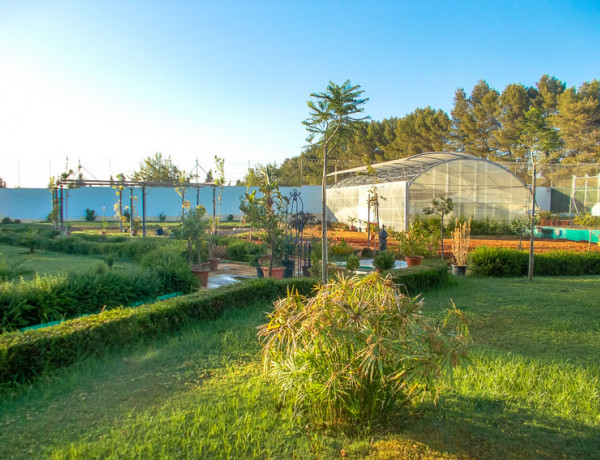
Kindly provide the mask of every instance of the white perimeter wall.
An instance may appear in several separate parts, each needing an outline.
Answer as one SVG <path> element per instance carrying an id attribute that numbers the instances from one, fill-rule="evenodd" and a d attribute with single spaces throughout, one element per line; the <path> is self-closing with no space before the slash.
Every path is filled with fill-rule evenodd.
<path id="1" fill-rule="evenodd" d="M 51 194 L 48 189 L 0 188 L 0 218 L 7 217 L 29 221 L 44 221 L 51 210 Z M 108 220 L 116 215 L 113 208 L 117 200 L 115 190 L 109 187 L 86 187 L 64 191 L 69 193 L 66 207 L 68 220 L 84 220 L 86 208 L 93 209 L 100 220 L 105 216 Z M 165 213 L 170 220 L 178 219 L 181 211 L 181 198 L 172 188 L 147 188 L 146 199 L 146 215 L 148 220 L 157 220 L 160 213 Z M 289 196 L 294 189 L 298 190 L 304 205 L 304 211 L 317 214 L 321 213 L 321 186 L 305 186 L 303 187 L 281 187 L 280 191 L 285 196 Z M 248 189 L 242 186 L 226 186 L 223 190 L 220 216 L 225 217 L 231 214 L 239 216 L 240 197 L 249 190 L 255 190 L 254 186 Z M 213 187 L 199 188 L 198 199 L 200 204 L 206 207 L 208 215 L 212 215 L 213 203 Z M 135 215 L 142 216 L 142 188 L 135 188 L 132 195 L 138 199 L 134 203 Z M 193 207 L 197 204 L 196 189 L 188 189 L 184 198 L 190 201 Z M 124 189 L 123 194 L 123 206 L 129 206 L 130 189 Z"/>

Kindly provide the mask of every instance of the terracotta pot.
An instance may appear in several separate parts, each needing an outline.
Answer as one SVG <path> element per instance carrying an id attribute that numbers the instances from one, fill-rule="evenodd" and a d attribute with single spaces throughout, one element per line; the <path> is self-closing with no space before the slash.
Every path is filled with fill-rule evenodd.
<path id="1" fill-rule="evenodd" d="M 218 269 L 219 261 L 220 259 L 215 257 L 211 257 L 210 259 L 209 257 L 210 270 L 213 271 L 217 271 Z"/>
<path id="2" fill-rule="evenodd" d="M 416 266 L 421 265 L 423 258 L 423 256 L 405 256 L 405 261 L 407 262 L 407 266 Z"/>
<path id="3" fill-rule="evenodd" d="M 283 275 L 284 273 L 285 267 L 273 267 L 271 270 L 271 277 L 275 279 L 283 279 Z M 269 268 L 267 267 L 261 267 L 265 278 L 269 277 L 268 276 Z"/>
<path id="4" fill-rule="evenodd" d="M 191 270 L 193 274 L 197 277 L 199 281 L 201 286 L 207 286 L 208 282 L 209 275 L 210 269 L 204 266 L 195 265 L 197 266 L 192 266 Z"/>

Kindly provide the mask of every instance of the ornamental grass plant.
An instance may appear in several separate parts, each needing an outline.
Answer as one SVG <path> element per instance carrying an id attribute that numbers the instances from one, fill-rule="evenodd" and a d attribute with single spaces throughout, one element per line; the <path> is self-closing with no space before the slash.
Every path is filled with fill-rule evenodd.
<path id="1" fill-rule="evenodd" d="M 356 425 L 367 424 L 390 411 L 395 411 L 418 397 L 430 396 L 435 400 L 438 395 L 438 384 L 443 374 L 452 377 L 454 366 L 468 366 L 468 331 L 462 313 L 454 307 L 449 313 L 444 324 L 452 331 L 442 330 L 421 314 L 423 300 L 402 295 L 390 277 L 384 278 L 376 273 L 367 276 L 347 278 L 340 276 L 336 280 L 317 288 L 313 296 L 308 298 L 291 291 L 287 297 L 276 302 L 268 323 L 259 327 L 258 335 L 263 345 L 262 354 L 265 374 L 280 387 L 280 399 L 292 404 L 296 413 L 306 413 L 314 422 L 337 425 Z"/>
<path id="2" fill-rule="evenodd" d="M 462 223 L 456 218 L 455 228 L 452 231 L 452 249 L 456 265 L 459 266 L 466 266 L 469 252 L 471 228 L 471 220 Z"/>

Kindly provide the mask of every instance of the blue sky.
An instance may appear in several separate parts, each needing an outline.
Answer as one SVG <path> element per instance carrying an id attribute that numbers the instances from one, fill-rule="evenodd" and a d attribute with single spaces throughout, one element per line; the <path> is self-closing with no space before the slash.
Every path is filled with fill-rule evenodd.
<path id="1" fill-rule="evenodd" d="M 429 106 L 451 112 L 455 89 L 463 87 L 469 92 L 480 78 L 500 91 L 509 83 L 532 85 L 546 72 L 574 87 L 600 76 L 600 1 L 412 1 L 72 1 L 0 1 L 0 174 L 11 187 L 46 187 L 49 176 L 61 173 L 68 155 L 72 167 L 80 159 L 89 177 L 105 179 L 111 174 L 132 172 L 143 158 L 160 150 L 189 172 L 197 160 L 204 169 L 214 168 L 214 154 L 224 157 L 227 180 L 242 178 L 249 164 L 277 162 L 299 154 L 307 136 L 301 123 L 308 113 L 306 104 L 311 92 L 323 91 L 330 80 L 340 84 L 347 79 L 362 86 L 369 101 L 364 112 L 376 120 L 408 114 L 417 108 Z"/>

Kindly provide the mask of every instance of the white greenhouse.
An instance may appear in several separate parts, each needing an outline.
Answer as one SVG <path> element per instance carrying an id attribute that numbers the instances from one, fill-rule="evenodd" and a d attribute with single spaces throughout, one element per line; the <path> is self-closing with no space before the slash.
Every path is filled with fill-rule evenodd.
<path id="1" fill-rule="evenodd" d="M 364 167 L 334 172 L 338 180 L 327 191 L 328 221 L 347 223 L 355 218 L 359 226 L 375 221 L 374 211 L 367 205 L 374 192 L 379 196 L 378 204 L 379 222 L 396 230 L 406 230 L 409 221 L 418 215 L 423 215 L 423 208 L 430 206 L 432 198 L 450 197 L 455 205 L 452 216 L 497 221 L 508 221 L 523 215 L 530 206 L 531 193 L 529 187 L 517 176 L 497 163 L 467 154 L 450 152 L 421 153 L 414 156 L 373 165 L 370 172 Z"/>

